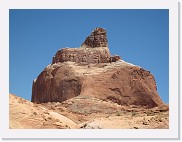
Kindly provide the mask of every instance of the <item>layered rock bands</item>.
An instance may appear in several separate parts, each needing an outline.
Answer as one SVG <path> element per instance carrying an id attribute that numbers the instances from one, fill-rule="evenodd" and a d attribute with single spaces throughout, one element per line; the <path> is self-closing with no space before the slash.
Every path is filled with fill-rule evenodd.
<path id="1" fill-rule="evenodd" d="M 117 103 L 121 105 L 138 105 L 150 108 L 163 104 L 157 92 L 157 88 L 155 80 L 153 75 L 149 72 L 140 67 L 131 64 L 121 60 L 120 56 L 111 56 L 109 51 L 107 38 L 106 34 L 106 30 L 102 28 L 96 28 L 86 39 L 80 48 L 65 48 L 58 50 L 55 56 L 53 57 L 52 64 L 48 65 L 33 82 L 32 93 L 32 102 L 40 103 L 51 102 L 61 102 L 79 95 L 85 95 L 92 96 L 99 99 L 111 101 Z"/>

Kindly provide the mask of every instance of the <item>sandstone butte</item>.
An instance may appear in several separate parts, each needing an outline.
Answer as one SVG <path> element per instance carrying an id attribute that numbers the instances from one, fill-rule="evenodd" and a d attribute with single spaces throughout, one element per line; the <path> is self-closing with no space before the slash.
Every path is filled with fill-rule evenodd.
<path id="1" fill-rule="evenodd" d="M 110 101 L 118 104 L 124 106 L 139 106 L 147 108 L 151 108 L 156 107 L 163 105 L 163 102 L 158 94 L 157 89 L 156 82 L 153 75 L 148 71 L 138 66 L 128 63 L 121 59 L 119 55 L 111 56 L 110 54 L 106 32 L 106 30 L 102 28 L 96 28 L 85 40 L 79 48 L 65 48 L 58 50 L 54 57 L 52 59 L 52 64 L 48 65 L 38 76 L 33 82 L 32 91 L 32 102 L 37 103 L 58 102 L 62 102 L 80 95 L 81 96 L 91 96 L 97 99 L 105 101 Z"/>

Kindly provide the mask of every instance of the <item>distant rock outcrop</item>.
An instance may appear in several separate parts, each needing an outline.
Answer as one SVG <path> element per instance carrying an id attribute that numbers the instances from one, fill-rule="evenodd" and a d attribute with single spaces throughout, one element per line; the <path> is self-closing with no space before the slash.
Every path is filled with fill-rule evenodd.
<path id="1" fill-rule="evenodd" d="M 110 56 L 110 54 L 107 41 L 106 32 L 103 28 L 96 28 L 91 34 L 83 43 L 80 48 L 65 48 L 58 51 L 53 59 L 52 64 L 47 66 L 40 74 L 37 79 L 33 81 L 32 94 L 32 102 L 40 103 L 51 102 L 61 102 L 79 95 L 88 96 L 92 96 L 99 99 L 104 100 L 111 101 L 116 103 L 120 105 L 131 105 L 144 106 L 150 108 L 163 104 L 157 92 L 157 88 L 156 83 L 154 77 L 150 72 L 145 70 L 142 68 L 123 61 L 118 55 Z"/>

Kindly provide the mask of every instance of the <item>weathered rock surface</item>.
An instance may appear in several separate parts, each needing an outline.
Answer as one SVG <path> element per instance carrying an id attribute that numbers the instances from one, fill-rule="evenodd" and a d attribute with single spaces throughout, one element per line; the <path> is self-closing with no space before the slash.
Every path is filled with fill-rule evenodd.
<path id="1" fill-rule="evenodd" d="M 41 105 L 32 103 L 27 100 L 21 98 L 17 96 L 10 94 L 9 97 L 9 128 L 12 129 L 46 129 L 44 128 L 51 129 L 67 129 L 74 128 L 72 129 L 79 128 L 79 127 L 77 124 L 70 119 L 58 113 L 53 110 L 47 109 Z"/>
<path id="2" fill-rule="evenodd" d="M 108 63 L 110 60 L 110 53 L 108 47 L 104 47 L 100 48 L 64 48 L 59 50 L 53 58 L 52 60 L 52 64 L 60 62 L 64 62 L 69 61 L 80 63 L 80 62 L 91 63 Z"/>
<path id="3" fill-rule="evenodd" d="M 157 92 L 157 88 L 155 80 L 153 75 L 149 72 L 140 67 L 131 64 L 121 60 L 119 56 L 111 56 L 108 47 L 106 33 L 104 29 L 100 28 L 96 28 L 80 47 L 81 48 L 67 48 L 59 50 L 56 55 L 53 59 L 52 64 L 47 66 L 40 74 L 37 79 L 33 81 L 32 94 L 32 102 L 40 103 L 49 102 L 61 102 L 80 95 L 87 96 L 92 96 L 99 99 L 104 100 L 108 100 L 116 103 L 120 105 L 124 105 L 126 106 L 130 105 L 143 106 L 149 108 L 155 107 L 163 104 Z"/>
<path id="4" fill-rule="evenodd" d="M 87 64 L 87 65 L 79 63 L 69 62 L 59 63 L 51 65 L 45 68 L 43 72 L 39 75 L 37 79 L 33 84 L 32 101 L 37 103 L 50 102 L 61 102 L 79 95 L 87 95 L 104 100 L 109 100 L 117 103 L 121 105 L 139 105 L 149 107 L 154 107 L 163 104 L 157 92 L 157 88 L 155 80 L 153 76 L 150 72 L 143 69 L 141 67 L 135 66 L 121 60 L 116 62 L 111 63 L 93 64 Z"/>
<path id="5" fill-rule="evenodd" d="M 106 30 L 102 28 L 97 28 L 93 31 L 92 31 L 91 35 L 87 37 L 85 41 L 82 44 L 80 48 L 65 48 L 58 50 L 56 54 L 53 58 L 52 60 L 52 64 L 60 62 L 64 62 L 69 61 L 76 62 L 81 63 L 79 62 L 96 63 L 108 63 L 110 60 L 110 54 L 108 46 L 107 38 L 106 34 Z"/>
<path id="6" fill-rule="evenodd" d="M 104 47 L 108 47 L 108 42 L 106 32 L 106 30 L 102 28 L 97 28 L 93 31 L 92 31 L 91 35 L 87 37 L 83 44 L 80 46 L 86 48 L 91 48 Z"/>

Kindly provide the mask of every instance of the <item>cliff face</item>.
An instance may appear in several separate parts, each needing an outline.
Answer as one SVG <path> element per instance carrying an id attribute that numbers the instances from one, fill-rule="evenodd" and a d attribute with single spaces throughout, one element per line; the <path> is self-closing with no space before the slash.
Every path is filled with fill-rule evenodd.
<path id="1" fill-rule="evenodd" d="M 111 101 L 116 103 L 120 105 L 124 105 L 126 106 L 131 105 L 144 106 L 150 108 L 163 104 L 157 92 L 157 88 L 156 83 L 154 77 L 150 72 L 145 70 L 140 67 L 131 64 L 121 60 L 119 56 L 110 56 L 110 52 L 109 52 L 106 34 L 105 30 L 101 28 L 96 28 L 80 47 L 81 48 L 68 48 L 59 50 L 53 58 L 52 64 L 47 66 L 40 74 L 37 79 L 33 81 L 32 94 L 32 102 L 40 103 L 47 102 L 61 102 L 79 95 L 90 96 L 103 100 Z"/>
<path id="2" fill-rule="evenodd" d="M 138 105 L 150 107 L 154 107 L 163 103 L 158 95 L 156 84 L 153 75 L 149 72 L 137 66 L 132 65 L 123 61 L 118 61 L 111 63 L 95 64 L 87 65 L 80 63 L 69 62 L 61 63 L 50 65 L 39 75 L 36 81 L 34 81 L 33 86 L 32 101 L 37 103 L 48 102 L 61 102 L 79 95 L 85 95 L 92 96 L 99 99 L 111 101 L 117 103 L 121 105 Z"/>
<path id="3" fill-rule="evenodd" d="M 83 47 L 85 48 L 65 48 L 58 51 L 57 52 L 55 56 L 52 60 L 52 64 L 60 62 L 65 62 L 70 61 L 80 63 L 80 62 L 91 63 L 108 63 L 110 58 L 110 53 L 108 47 L 96 48 L 87 48 Z"/>
<path id="4" fill-rule="evenodd" d="M 92 31 L 91 35 L 87 37 L 85 41 L 82 44 L 80 48 L 65 48 L 57 51 L 56 55 L 54 56 L 52 60 L 52 64 L 60 62 L 64 62 L 69 61 L 80 63 L 80 62 L 93 63 L 108 63 L 110 60 L 110 54 L 108 46 L 107 38 L 106 34 L 106 30 L 102 28 L 97 28 L 93 31 Z"/>

